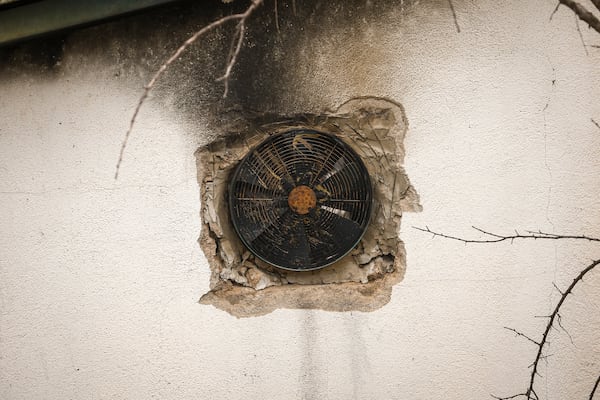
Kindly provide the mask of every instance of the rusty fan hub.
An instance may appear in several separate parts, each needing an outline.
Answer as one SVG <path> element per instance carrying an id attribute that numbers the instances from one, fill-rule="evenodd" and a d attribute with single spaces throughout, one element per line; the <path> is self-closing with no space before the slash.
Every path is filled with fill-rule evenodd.
<path id="1" fill-rule="evenodd" d="M 288 204 L 291 209 L 298 214 L 303 215 L 307 214 L 317 206 L 317 200 L 315 192 L 309 187 L 304 185 L 302 185 L 294 188 L 290 193 L 288 199 Z"/>

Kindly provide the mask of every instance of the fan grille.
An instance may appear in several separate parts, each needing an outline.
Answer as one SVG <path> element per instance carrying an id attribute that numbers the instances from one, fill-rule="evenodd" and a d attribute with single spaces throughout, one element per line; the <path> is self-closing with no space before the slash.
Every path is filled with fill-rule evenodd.
<path id="1" fill-rule="evenodd" d="M 277 267 L 290 270 L 312 270 L 322 268 L 338 260 L 355 247 L 364 233 L 370 220 L 372 199 L 372 188 L 368 172 L 359 156 L 345 143 L 333 135 L 307 129 L 297 129 L 271 136 L 248 153 L 235 169 L 229 190 L 229 205 L 232 222 L 243 243 L 259 258 Z"/>

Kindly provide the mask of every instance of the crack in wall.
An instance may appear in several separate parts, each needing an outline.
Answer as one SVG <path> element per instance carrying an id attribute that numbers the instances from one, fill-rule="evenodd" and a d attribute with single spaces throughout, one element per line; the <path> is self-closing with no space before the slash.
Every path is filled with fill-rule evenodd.
<path id="1" fill-rule="evenodd" d="M 407 122 L 402 105 L 382 98 L 365 97 L 350 100 L 337 109 L 320 115 L 306 114 L 291 116 L 263 115 L 250 121 L 243 130 L 235 129 L 196 151 L 199 184 L 201 188 L 203 229 L 199 241 L 211 268 L 210 291 L 199 300 L 203 304 L 211 304 L 236 316 L 242 317 L 266 314 L 278 308 L 316 308 L 335 311 L 372 311 L 389 302 L 392 286 L 402 280 L 406 263 L 404 246 L 398 235 L 403 211 L 421 211 L 419 199 L 402 166 L 404 157 L 403 141 L 407 128 Z M 257 258 L 246 249 L 239 239 L 230 221 L 227 203 L 227 187 L 235 166 L 249 151 L 270 135 L 296 128 L 314 129 L 338 136 L 354 149 L 363 160 L 371 176 L 374 193 L 374 209 L 371 221 L 363 237 L 355 249 L 334 264 L 320 270 L 303 272 L 281 270 Z"/>

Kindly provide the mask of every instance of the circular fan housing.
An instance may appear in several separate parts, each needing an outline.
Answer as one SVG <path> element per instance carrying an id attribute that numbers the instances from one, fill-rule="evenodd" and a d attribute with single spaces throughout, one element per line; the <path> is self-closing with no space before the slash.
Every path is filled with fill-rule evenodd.
<path id="1" fill-rule="evenodd" d="M 354 248 L 364 234 L 370 219 L 373 194 L 369 174 L 361 159 L 348 145 L 335 136 L 313 130 L 299 129 L 273 135 L 249 152 L 236 168 L 229 187 L 229 205 L 232 222 L 241 240 L 251 252 L 264 261 L 277 267 L 290 270 L 313 270 L 322 268 L 338 260 Z"/>

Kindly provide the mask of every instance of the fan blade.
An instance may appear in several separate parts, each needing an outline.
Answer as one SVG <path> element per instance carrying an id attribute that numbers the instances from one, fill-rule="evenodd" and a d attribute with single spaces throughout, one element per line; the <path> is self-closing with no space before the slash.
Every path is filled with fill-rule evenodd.
<path id="1" fill-rule="evenodd" d="M 322 184 L 341 171 L 347 166 L 346 160 L 342 157 L 341 156 L 336 162 L 331 169 L 324 173 L 321 177 L 317 179 L 317 184 Z"/>
<path id="2" fill-rule="evenodd" d="M 249 219 L 246 220 L 246 225 L 239 228 L 242 236 L 252 244 L 261 236 L 271 233 L 272 228 L 277 228 L 285 215 L 291 213 L 287 207 L 285 208 L 273 208 L 274 215 L 268 216 L 272 218 L 262 218 L 256 221 Z M 268 221 L 272 222 L 265 224 Z"/>
<path id="3" fill-rule="evenodd" d="M 289 257 L 287 261 L 290 262 L 299 269 L 308 269 L 313 266 L 309 241 L 302 221 L 299 217 L 294 219 L 296 220 L 290 230 L 289 245 Z"/>
<path id="4" fill-rule="evenodd" d="M 233 188 L 233 194 L 236 199 L 241 200 L 271 200 L 275 201 L 285 197 L 285 193 L 283 191 L 279 190 L 266 189 L 260 185 L 241 181 L 235 181 Z"/>
<path id="5" fill-rule="evenodd" d="M 363 232 L 363 228 L 356 222 L 350 219 L 345 218 L 322 207 L 321 208 L 324 212 L 328 214 L 328 218 L 324 218 L 322 221 L 319 221 L 319 228 L 332 232 L 336 232 L 336 234 L 331 236 L 332 239 L 338 248 L 342 248 L 347 246 L 349 242 L 351 242 L 360 238 Z M 321 226 L 321 222 L 327 226 Z"/>
<path id="6" fill-rule="evenodd" d="M 281 180 L 282 179 L 269 172 L 265 172 L 260 166 L 254 165 L 250 160 L 245 167 L 240 169 L 237 178 L 238 180 L 247 183 L 260 186 L 265 189 L 277 191 L 282 191 Z"/>
<path id="7" fill-rule="evenodd" d="M 351 219 L 351 213 L 348 211 L 338 208 L 336 208 L 330 207 L 326 205 L 322 205 L 320 208 L 329 212 L 340 216 L 347 219 Z"/>

